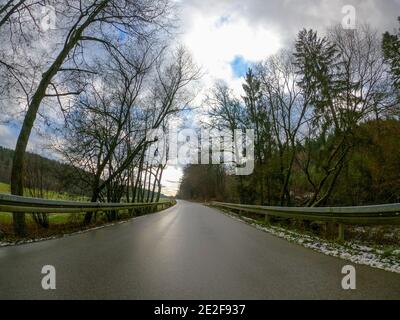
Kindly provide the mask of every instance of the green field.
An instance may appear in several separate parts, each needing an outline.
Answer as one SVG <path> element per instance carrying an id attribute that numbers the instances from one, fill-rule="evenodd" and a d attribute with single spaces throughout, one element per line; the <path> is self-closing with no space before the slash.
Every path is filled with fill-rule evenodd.
<path id="1" fill-rule="evenodd" d="M 64 224 L 71 220 L 82 219 L 78 216 L 84 215 L 84 213 L 80 214 L 58 213 L 56 214 L 50 214 L 49 219 L 49 223 L 54 225 L 55 224 Z M 66 193 L 59 193 L 51 191 L 46 193 L 46 198 L 49 199 L 65 200 L 82 201 L 86 201 L 89 199 L 82 197 L 70 195 Z M 12 213 L 8 213 L 0 212 L 0 224 L 12 224 Z M 0 183 L 0 193 L 10 194 L 10 185 L 5 183 Z M 32 219 L 31 215 L 27 214 L 26 219 L 28 223 L 35 223 Z M 165 202 L 170 200 L 167 198 L 160 198 L 160 202 Z M 28 188 L 25 192 L 25 194 L 29 194 Z"/>
<path id="2" fill-rule="evenodd" d="M 52 191 L 46 191 L 45 193 L 45 197 L 43 198 L 50 199 L 65 200 L 84 201 L 88 200 L 87 198 L 75 195 L 72 195 L 67 193 L 63 193 Z M 0 193 L 9 194 L 10 192 L 10 186 L 9 184 L 0 182 Z M 30 189 L 26 188 L 24 192 L 25 195 L 28 196 L 31 194 Z"/>
<path id="3" fill-rule="evenodd" d="M 60 193 L 52 191 L 48 191 L 50 192 L 46 192 L 46 199 L 69 200 L 81 201 L 88 200 L 83 197 L 76 196 L 70 195 L 66 193 Z M 71 218 L 71 214 L 65 214 L 60 213 L 56 214 L 50 214 L 49 219 L 50 224 L 63 224 L 67 222 Z M 0 212 L 0 224 L 12 224 L 12 214 L 8 213 Z M 10 185 L 5 183 L 0 182 L 0 193 L 9 194 L 10 192 Z M 32 223 L 34 222 L 29 214 L 25 216 L 28 223 Z M 25 190 L 25 194 L 29 195 L 29 189 Z M 78 214 L 73 214 L 76 216 Z"/>
<path id="4" fill-rule="evenodd" d="M 52 224 L 62 224 L 66 223 L 70 218 L 71 220 L 71 214 L 66 214 L 58 213 L 56 214 L 50 214 L 49 219 L 49 223 Z M 0 212 L 0 225 L 3 224 L 11 224 L 12 222 L 12 215 L 13 214 L 9 213 Z M 31 215 L 27 214 L 26 219 L 27 223 L 33 223 L 34 221 L 32 220 Z M 74 214 L 76 218 L 79 215 L 83 215 L 83 213 L 81 214 Z"/>
<path id="5" fill-rule="evenodd" d="M 0 181 L 0 193 L 4 193 L 9 194 L 10 192 L 10 185 L 5 183 L 1 183 Z"/>

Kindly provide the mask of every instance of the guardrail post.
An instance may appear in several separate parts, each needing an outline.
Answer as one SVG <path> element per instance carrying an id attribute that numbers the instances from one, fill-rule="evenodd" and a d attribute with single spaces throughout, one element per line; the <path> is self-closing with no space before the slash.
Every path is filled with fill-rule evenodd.
<path id="1" fill-rule="evenodd" d="M 338 226 L 338 240 L 340 241 L 344 241 L 344 229 L 345 229 L 343 224 L 341 223 L 339 223 Z"/>
<path id="2" fill-rule="evenodd" d="M 265 223 L 269 224 L 271 222 L 271 218 L 269 214 L 265 214 Z"/>

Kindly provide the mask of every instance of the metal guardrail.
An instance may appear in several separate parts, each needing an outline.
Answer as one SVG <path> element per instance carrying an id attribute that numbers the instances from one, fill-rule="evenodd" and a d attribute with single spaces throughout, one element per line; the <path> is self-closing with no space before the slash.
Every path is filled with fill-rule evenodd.
<path id="1" fill-rule="evenodd" d="M 272 217 L 290 218 L 304 220 L 339 223 L 339 239 L 344 239 L 344 225 L 373 225 L 396 224 L 400 224 L 400 203 L 392 204 L 354 207 L 284 207 L 268 206 L 246 205 L 230 203 L 214 202 L 210 203 L 217 207 L 225 208 L 265 215 L 266 222 Z"/>
<path id="2" fill-rule="evenodd" d="M 172 205 L 172 201 L 168 201 L 147 203 L 105 203 L 81 202 L 58 200 L 47 200 L 39 198 L 24 197 L 5 194 L 0 194 L 0 212 L 14 212 L 37 213 L 81 213 L 86 212 L 107 211 L 132 209 L 145 207 L 168 206 Z"/>

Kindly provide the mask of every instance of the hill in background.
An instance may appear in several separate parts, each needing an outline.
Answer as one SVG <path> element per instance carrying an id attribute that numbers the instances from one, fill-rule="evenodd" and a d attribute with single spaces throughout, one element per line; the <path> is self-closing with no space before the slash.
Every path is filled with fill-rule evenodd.
<path id="1" fill-rule="evenodd" d="M 83 174 L 88 175 L 88 173 L 67 164 L 32 153 L 27 153 L 25 167 L 26 165 L 25 187 L 27 188 L 24 195 L 29 196 L 47 198 L 59 197 L 72 199 L 81 198 L 90 198 L 90 190 L 84 182 L 79 178 Z M 10 149 L 0 146 L 0 182 L 6 184 L 10 183 L 11 170 L 14 151 Z M 8 187 L 3 185 L 1 192 L 5 192 Z M 165 198 L 165 194 L 161 194 L 160 198 Z"/>

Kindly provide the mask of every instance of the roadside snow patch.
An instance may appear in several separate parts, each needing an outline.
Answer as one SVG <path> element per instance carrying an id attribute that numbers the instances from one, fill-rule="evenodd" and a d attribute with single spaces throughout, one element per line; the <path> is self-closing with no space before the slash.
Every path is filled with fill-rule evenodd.
<path id="1" fill-rule="evenodd" d="M 327 255 L 337 257 L 357 264 L 366 265 L 392 272 L 400 273 L 400 249 L 392 251 L 392 255 L 388 257 L 384 256 L 384 250 L 377 250 L 368 246 L 349 241 L 342 244 L 319 238 L 320 237 L 300 233 L 285 229 L 280 227 L 260 225 L 256 220 L 247 217 L 243 217 L 224 211 L 220 211 L 234 219 L 251 225 L 258 229 L 274 235 L 313 250 Z"/>

